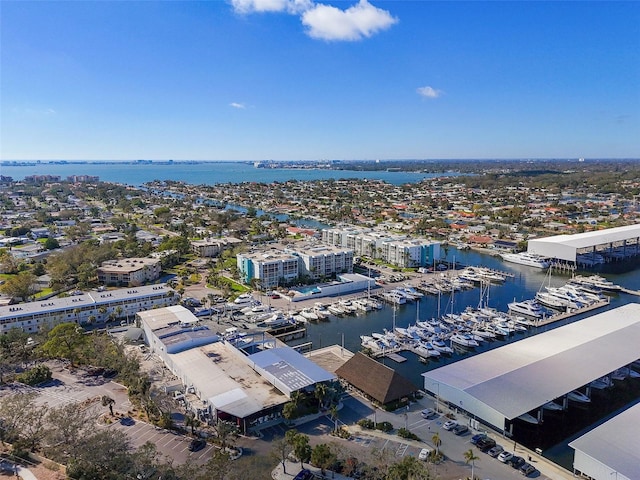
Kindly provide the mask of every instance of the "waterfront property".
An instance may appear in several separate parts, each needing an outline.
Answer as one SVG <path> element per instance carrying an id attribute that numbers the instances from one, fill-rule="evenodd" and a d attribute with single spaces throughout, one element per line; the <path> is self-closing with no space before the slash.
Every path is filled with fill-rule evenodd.
<path id="1" fill-rule="evenodd" d="M 234 422 L 243 433 L 262 425 L 282 422 L 282 407 L 289 401 L 294 392 L 303 391 L 312 392 L 317 384 L 336 381 L 336 376 L 315 364 L 296 351 L 264 332 L 253 334 L 241 334 L 234 328 L 229 328 L 221 338 L 206 327 L 196 325 L 197 318 L 182 306 L 171 307 L 140 312 L 138 316 L 151 351 L 158 356 L 183 385 L 185 406 L 204 421 L 214 422 L 219 419 Z"/>
<path id="2" fill-rule="evenodd" d="M 640 254 L 640 224 L 626 226 L 569 235 L 559 235 L 550 237 L 530 239 L 528 243 L 528 253 L 552 259 L 575 266 L 591 267 L 609 261 L 619 260 Z"/>
<path id="3" fill-rule="evenodd" d="M 158 284 L 132 288 L 98 291 L 83 292 L 78 295 L 24 303 L 16 305 L 0 306 L 0 326 L 2 333 L 6 333 L 13 328 L 19 328 L 26 332 L 36 332 L 45 325 L 49 328 L 61 323 L 72 322 L 80 324 L 103 323 L 112 319 L 133 317 L 138 311 L 178 304 L 179 295 L 165 284 Z"/>
<path id="4" fill-rule="evenodd" d="M 292 302 L 297 302 L 307 300 L 311 298 L 319 298 L 323 297 L 347 295 L 352 293 L 361 292 L 376 287 L 374 279 L 360 274 L 350 273 L 352 274 L 342 274 L 338 275 L 335 281 L 304 287 L 295 288 L 290 290 L 291 295 L 290 298 Z"/>
<path id="5" fill-rule="evenodd" d="M 570 447 L 575 450 L 573 467 L 576 474 L 596 480 L 610 480 L 614 478 L 618 480 L 630 480 L 640 478 L 640 448 L 638 431 L 640 431 L 640 404 L 636 404 L 608 421 L 569 443 Z"/>
<path id="6" fill-rule="evenodd" d="M 541 420 L 544 404 L 558 398 L 566 409 L 568 394 L 589 384 L 595 380 L 631 363 L 640 357 L 637 347 L 640 343 L 640 304 L 628 304 L 556 329 L 536 335 L 428 372 L 423 374 L 425 389 L 455 408 L 466 411 L 471 416 L 500 431 L 513 433 L 513 422 L 532 411 L 534 419 Z"/>

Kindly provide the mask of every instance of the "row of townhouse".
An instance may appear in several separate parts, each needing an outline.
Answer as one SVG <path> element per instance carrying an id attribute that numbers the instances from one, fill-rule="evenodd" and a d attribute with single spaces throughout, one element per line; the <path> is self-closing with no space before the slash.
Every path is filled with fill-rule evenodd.
<path id="1" fill-rule="evenodd" d="M 351 227 L 344 228 L 322 229 L 322 243 L 351 249 L 356 256 L 363 256 L 380 259 L 393 265 L 404 268 L 428 267 L 440 258 L 440 243 L 432 240 L 410 238 L 405 235 L 392 234 L 367 228 Z"/>
<path id="2" fill-rule="evenodd" d="M 299 245 L 299 246 L 256 252 L 237 254 L 237 263 L 238 271 L 243 282 L 249 285 L 254 278 L 259 281 L 263 288 L 274 288 L 280 285 L 294 282 L 301 277 L 320 279 L 333 276 L 342 273 L 353 273 L 353 250 L 325 245 Z"/>
<path id="3" fill-rule="evenodd" d="M 118 318 L 132 318 L 140 311 L 175 305 L 179 302 L 180 296 L 172 289 L 165 284 L 159 284 L 130 288 L 85 292 L 79 295 L 18 304 L 5 306 L 0 306 L 0 333 L 6 333 L 13 328 L 19 328 L 26 332 L 37 332 L 44 326 L 51 328 L 57 324 L 71 322 L 80 324 L 103 323 Z"/>

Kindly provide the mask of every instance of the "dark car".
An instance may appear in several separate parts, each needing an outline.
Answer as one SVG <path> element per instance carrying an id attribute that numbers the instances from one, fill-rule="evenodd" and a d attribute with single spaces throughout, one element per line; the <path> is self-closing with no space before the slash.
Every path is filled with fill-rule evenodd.
<path id="1" fill-rule="evenodd" d="M 188 450 L 194 452 L 198 451 L 204 448 L 207 442 L 203 439 L 193 439 L 189 445 Z"/>
<path id="2" fill-rule="evenodd" d="M 312 479 L 314 475 L 311 471 L 307 469 L 302 469 L 294 478 L 294 480 L 308 480 Z"/>
<path id="3" fill-rule="evenodd" d="M 454 430 L 452 430 L 455 435 L 461 435 L 466 434 L 469 430 L 469 428 L 465 425 L 457 425 L 457 426 L 452 429 Z"/>
<path id="4" fill-rule="evenodd" d="M 496 446 L 496 441 L 488 437 L 479 440 L 476 444 L 476 445 L 480 451 L 485 452 L 489 451 L 491 449 Z"/>
<path id="5" fill-rule="evenodd" d="M 536 472 L 536 468 L 532 466 L 532 465 L 528 463 L 524 463 L 520 468 L 519 470 L 522 475 L 527 476 L 528 476 Z"/>
<path id="6" fill-rule="evenodd" d="M 515 469 L 519 469 L 524 463 L 526 463 L 524 458 L 517 456 L 513 456 L 509 461 L 508 463 Z"/>
<path id="7" fill-rule="evenodd" d="M 122 425 L 129 426 L 136 424 L 135 423 L 134 419 L 130 417 L 123 417 L 119 420 Z"/>
<path id="8" fill-rule="evenodd" d="M 470 441 L 471 444 L 473 445 L 477 445 L 478 442 L 482 439 L 487 438 L 487 434 L 485 433 L 479 433 L 474 435 L 473 435 Z"/>

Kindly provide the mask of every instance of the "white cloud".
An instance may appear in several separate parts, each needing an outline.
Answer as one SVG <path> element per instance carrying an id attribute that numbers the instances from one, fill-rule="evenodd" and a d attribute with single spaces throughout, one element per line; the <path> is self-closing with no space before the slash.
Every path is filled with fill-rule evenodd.
<path id="1" fill-rule="evenodd" d="M 302 15 L 302 22 L 307 28 L 307 34 L 313 38 L 332 41 L 356 41 L 374 34 L 390 27 L 398 21 L 387 11 L 373 6 L 366 0 L 360 0 L 358 4 L 344 10 L 328 5 L 318 4 L 307 10 Z"/>
<path id="2" fill-rule="evenodd" d="M 416 90 L 419 95 L 425 98 L 432 99 L 433 99 L 437 98 L 441 96 L 443 92 L 434 88 L 430 86 L 423 86 L 425 87 L 420 87 Z"/>
<path id="3" fill-rule="evenodd" d="M 310 8 L 313 4 L 311 0 L 231 0 L 231 4 L 236 12 L 242 14 L 247 14 L 255 12 L 285 12 L 293 14 L 298 14 Z"/>
<path id="4" fill-rule="evenodd" d="M 236 102 L 232 102 L 231 104 L 230 102 L 230 106 L 237 109 L 246 109 L 246 108 L 245 104 Z"/>

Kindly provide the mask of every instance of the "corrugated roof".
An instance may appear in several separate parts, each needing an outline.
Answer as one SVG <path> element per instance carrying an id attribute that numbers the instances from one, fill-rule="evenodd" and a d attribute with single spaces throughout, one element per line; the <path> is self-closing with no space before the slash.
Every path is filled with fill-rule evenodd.
<path id="1" fill-rule="evenodd" d="M 290 347 L 283 347 L 265 350 L 248 356 L 248 361 L 253 363 L 264 372 L 265 376 L 271 380 L 277 388 L 284 389 L 284 393 L 289 395 L 293 392 L 313 385 L 316 383 L 335 380 L 336 376 L 320 367 Z"/>
<path id="2" fill-rule="evenodd" d="M 639 436 L 640 428 L 640 403 L 627 410 L 575 440 L 569 443 L 570 447 L 585 454 L 612 469 L 612 471 L 617 472 L 631 479 L 640 478 L 640 440 Z"/>
<path id="3" fill-rule="evenodd" d="M 529 243 L 546 243 L 563 244 L 577 249 L 582 248 L 586 248 L 597 245 L 613 242 L 617 242 L 629 239 L 640 237 L 640 224 L 581 233 L 568 235 L 560 235 L 542 238 L 531 239 Z"/>
<path id="4" fill-rule="evenodd" d="M 513 419 L 567 393 L 634 361 L 640 357 L 640 304 L 628 304 L 573 323 L 457 362 L 423 374 L 426 379 L 461 390 L 499 412 L 507 419 Z"/>

